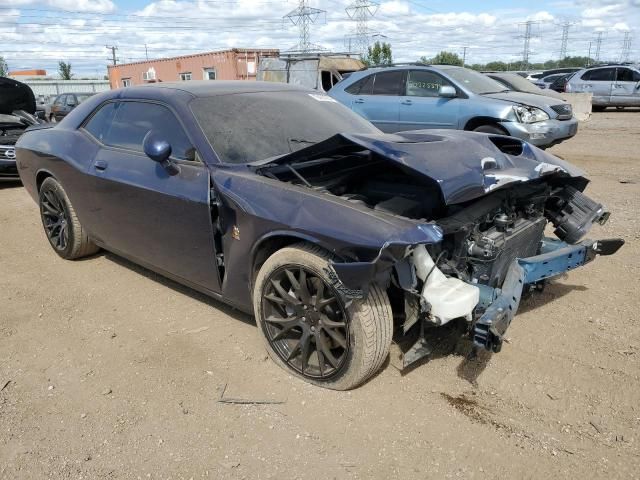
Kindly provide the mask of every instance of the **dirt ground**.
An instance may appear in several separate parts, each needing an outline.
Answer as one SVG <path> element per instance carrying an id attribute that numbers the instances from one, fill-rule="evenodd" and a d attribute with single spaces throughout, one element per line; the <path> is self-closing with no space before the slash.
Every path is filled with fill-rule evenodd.
<path id="1" fill-rule="evenodd" d="M 550 150 L 588 171 L 593 181 L 586 192 L 608 205 L 613 213 L 608 225 L 592 230 L 592 237 L 623 237 L 627 243 L 620 252 L 566 276 L 524 302 L 508 333 L 510 340 L 501 353 L 471 361 L 458 354 L 437 357 L 402 375 L 391 365 L 359 389 L 344 393 L 319 389 L 292 378 L 267 359 L 252 318 L 107 253 L 83 261 L 65 262 L 56 256 L 44 238 L 36 206 L 20 186 L 0 184 L 0 454 L 0 478 L 142 479 L 239 478 L 319 479 L 368 478 L 640 478 L 640 294 L 640 111 L 596 113 L 575 138 Z M 219 404 L 222 392 L 226 398 L 281 402 L 261 405 Z"/>

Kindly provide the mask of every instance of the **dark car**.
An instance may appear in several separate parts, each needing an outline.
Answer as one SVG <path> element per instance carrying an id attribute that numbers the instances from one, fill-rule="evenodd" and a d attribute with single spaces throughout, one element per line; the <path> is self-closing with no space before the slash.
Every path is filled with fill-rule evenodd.
<path id="1" fill-rule="evenodd" d="M 80 104 L 95 94 L 92 93 L 66 93 L 56 96 L 51 106 L 51 110 L 48 121 L 59 121 Z"/>
<path id="2" fill-rule="evenodd" d="M 19 180 L 16 163 L 15 143 L 28 127 L 39 122 L 33 115 L 36 113 L 36 103 L 34 95 L 30 87 L 25 84 L 9 78 L 0 77 L 0 180 Z"/>
<path id="3" fill-rule="evenodd" d="M 387 358 L 393 338 L 415 342 L 401 356 L 404 366 L 431 352 L 427 332 L 460 325 L 469 333 L 476 348 L 500 351 L 503 335 L 517 309 L 523 288 L 587 263 L 597 255 L 614 253 L 622 240 L 581 240 L 593 222 L 605 222 L 608 212 L 582 193 L 588 182 L 583 173 L 567 163 L 514 137 L 457 131 L 438 131 L 385 134 L 325 94 L 278 83 L 220 81 L 149 85 L 112 91 L 90 98 L 57 124 L 29 130 L 18 142 L 19 173 L 27 190 L 39 204 L 44 231 L 55 252 L 68 260 L 94 254 L 102 247 L 254 315 L 270 356 L 289 372 L 317 385 L 341 390 L 357 386 L 376 372 Z M 556 240 L 543 237 L 548 222 L 556 226 Z"/>
<path id="4" fill-rule="evenodd" d="M 514 72 L 489 72 L 484 74 L 511 90 L 550 97 L 558 99 L 562 99 L 562 96 L 556 92 L 548 89 L 542 89 L 529 80 Z"/>

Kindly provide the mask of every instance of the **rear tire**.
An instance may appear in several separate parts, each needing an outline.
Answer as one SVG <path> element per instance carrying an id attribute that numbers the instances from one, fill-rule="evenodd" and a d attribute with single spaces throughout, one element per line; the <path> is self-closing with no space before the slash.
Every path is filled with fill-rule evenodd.
<path id="1" fill-rule="evenodd" d="M 492 125 L 482 125 L 472 130 L 475 132 L 504 135 L 508 135 L 508 133 L 507 133 L 499 127 Z"/>
<path id="2" fill-rule="evenodd" d="M 64 259 L 73 260 L 97 253 L 100 249 L 89 238 L 79 221 L 66 193 L 58 181 L 50 176 L 43 181 L 39 191 L 39 201 L 42 223 L 48 240 L 55 252 Z"/>
<path id="3" fill-rule="evenodd" d="M 336 390 L 347 390 L 360 385 L 379 370 L 388 356 L 393 332 L 393 318 L 390 303 L 386 292 L 376 285 L 371 285 L 367 297 L 350 301 L 334 288 L 335 282 L 328 274 L 333 257 L 322 249 L 304 244 L 278 250 L 262 265 L 256 279 L 253 295 L 254 310 L 258 326 L 261 333 L 268 353 L 275 363 L 293 375 L 315 385 Z"/>

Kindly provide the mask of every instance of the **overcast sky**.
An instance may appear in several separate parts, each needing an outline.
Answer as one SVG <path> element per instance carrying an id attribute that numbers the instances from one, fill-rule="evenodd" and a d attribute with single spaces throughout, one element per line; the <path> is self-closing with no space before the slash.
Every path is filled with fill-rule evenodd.
<path id="1" fill-rule="evenodd" d="M 44 68 L 51 74 L 56 74 L 58 60 L 70 61 L 77 76 L 105 75 L 109 53 L 104 45 L 116 45 L 119 62 L 125 62 L 207 51 L 232 47 L 291 48 L 298 42 L 298 28 L 282 18 L 299 4 L 293 0 L 164 0 L 152 2 L 143 0 L 9 0 L 0 2 L 0 53 L 8 62 L 11 69 Z M 640 0 L 539 0 L 535 2 L 485 0 L 379 0 L 374 17 L 367 23 L 370 33 L 384 35 L 391 44 L 395 61 L 414 61 L 423 55 L 429 57 L 443 49 L 460 53 L 467 47 L 467 63 L 483 63 L 494 59 L 511 62 L 522 58 L 524 22 L 533 19 L 530 60 L 534 62 L 559 57 L 562 24 L 570 21 L 568 55 L 587 55 L 591 41 L 594 56 L 597 33 L 602 31 L 601 60 L 620 61 L 625 32 L 631 31 L 631 60 L 640 61 Z M 346 39 L 356 27 L 344 10 L 353 0 L 308 0 L 310 6 L 327 11 L 311 27 L 311 42 L 332 51 L 346 51 L 348 43 Z"/>

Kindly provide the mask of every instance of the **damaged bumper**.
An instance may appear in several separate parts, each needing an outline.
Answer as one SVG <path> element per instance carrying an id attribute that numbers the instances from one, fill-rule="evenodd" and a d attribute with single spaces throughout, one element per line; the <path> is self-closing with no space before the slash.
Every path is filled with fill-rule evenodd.
<path id="1" fill-rule="evenodd" d="M 485 310 L 475 322 L 472 329 L 472 336 L 474 345 L 496 353 L 500 351 L 505 333 L 518 309 L 523 290 L 526 285 L 532 285 L 547 279 L 552 278 L 589 263 L 598 255 L 612 255 L 625 243 L 622 239 L 592 240 L 585 240 L 573 246 L 558 240 L 545 238 L 542 245 L 541 254 L 531 257 L 516 260 L 510 265 L 504 282 L 501 288 L 481 287 L 480 303 L 477 308 Z"/>

